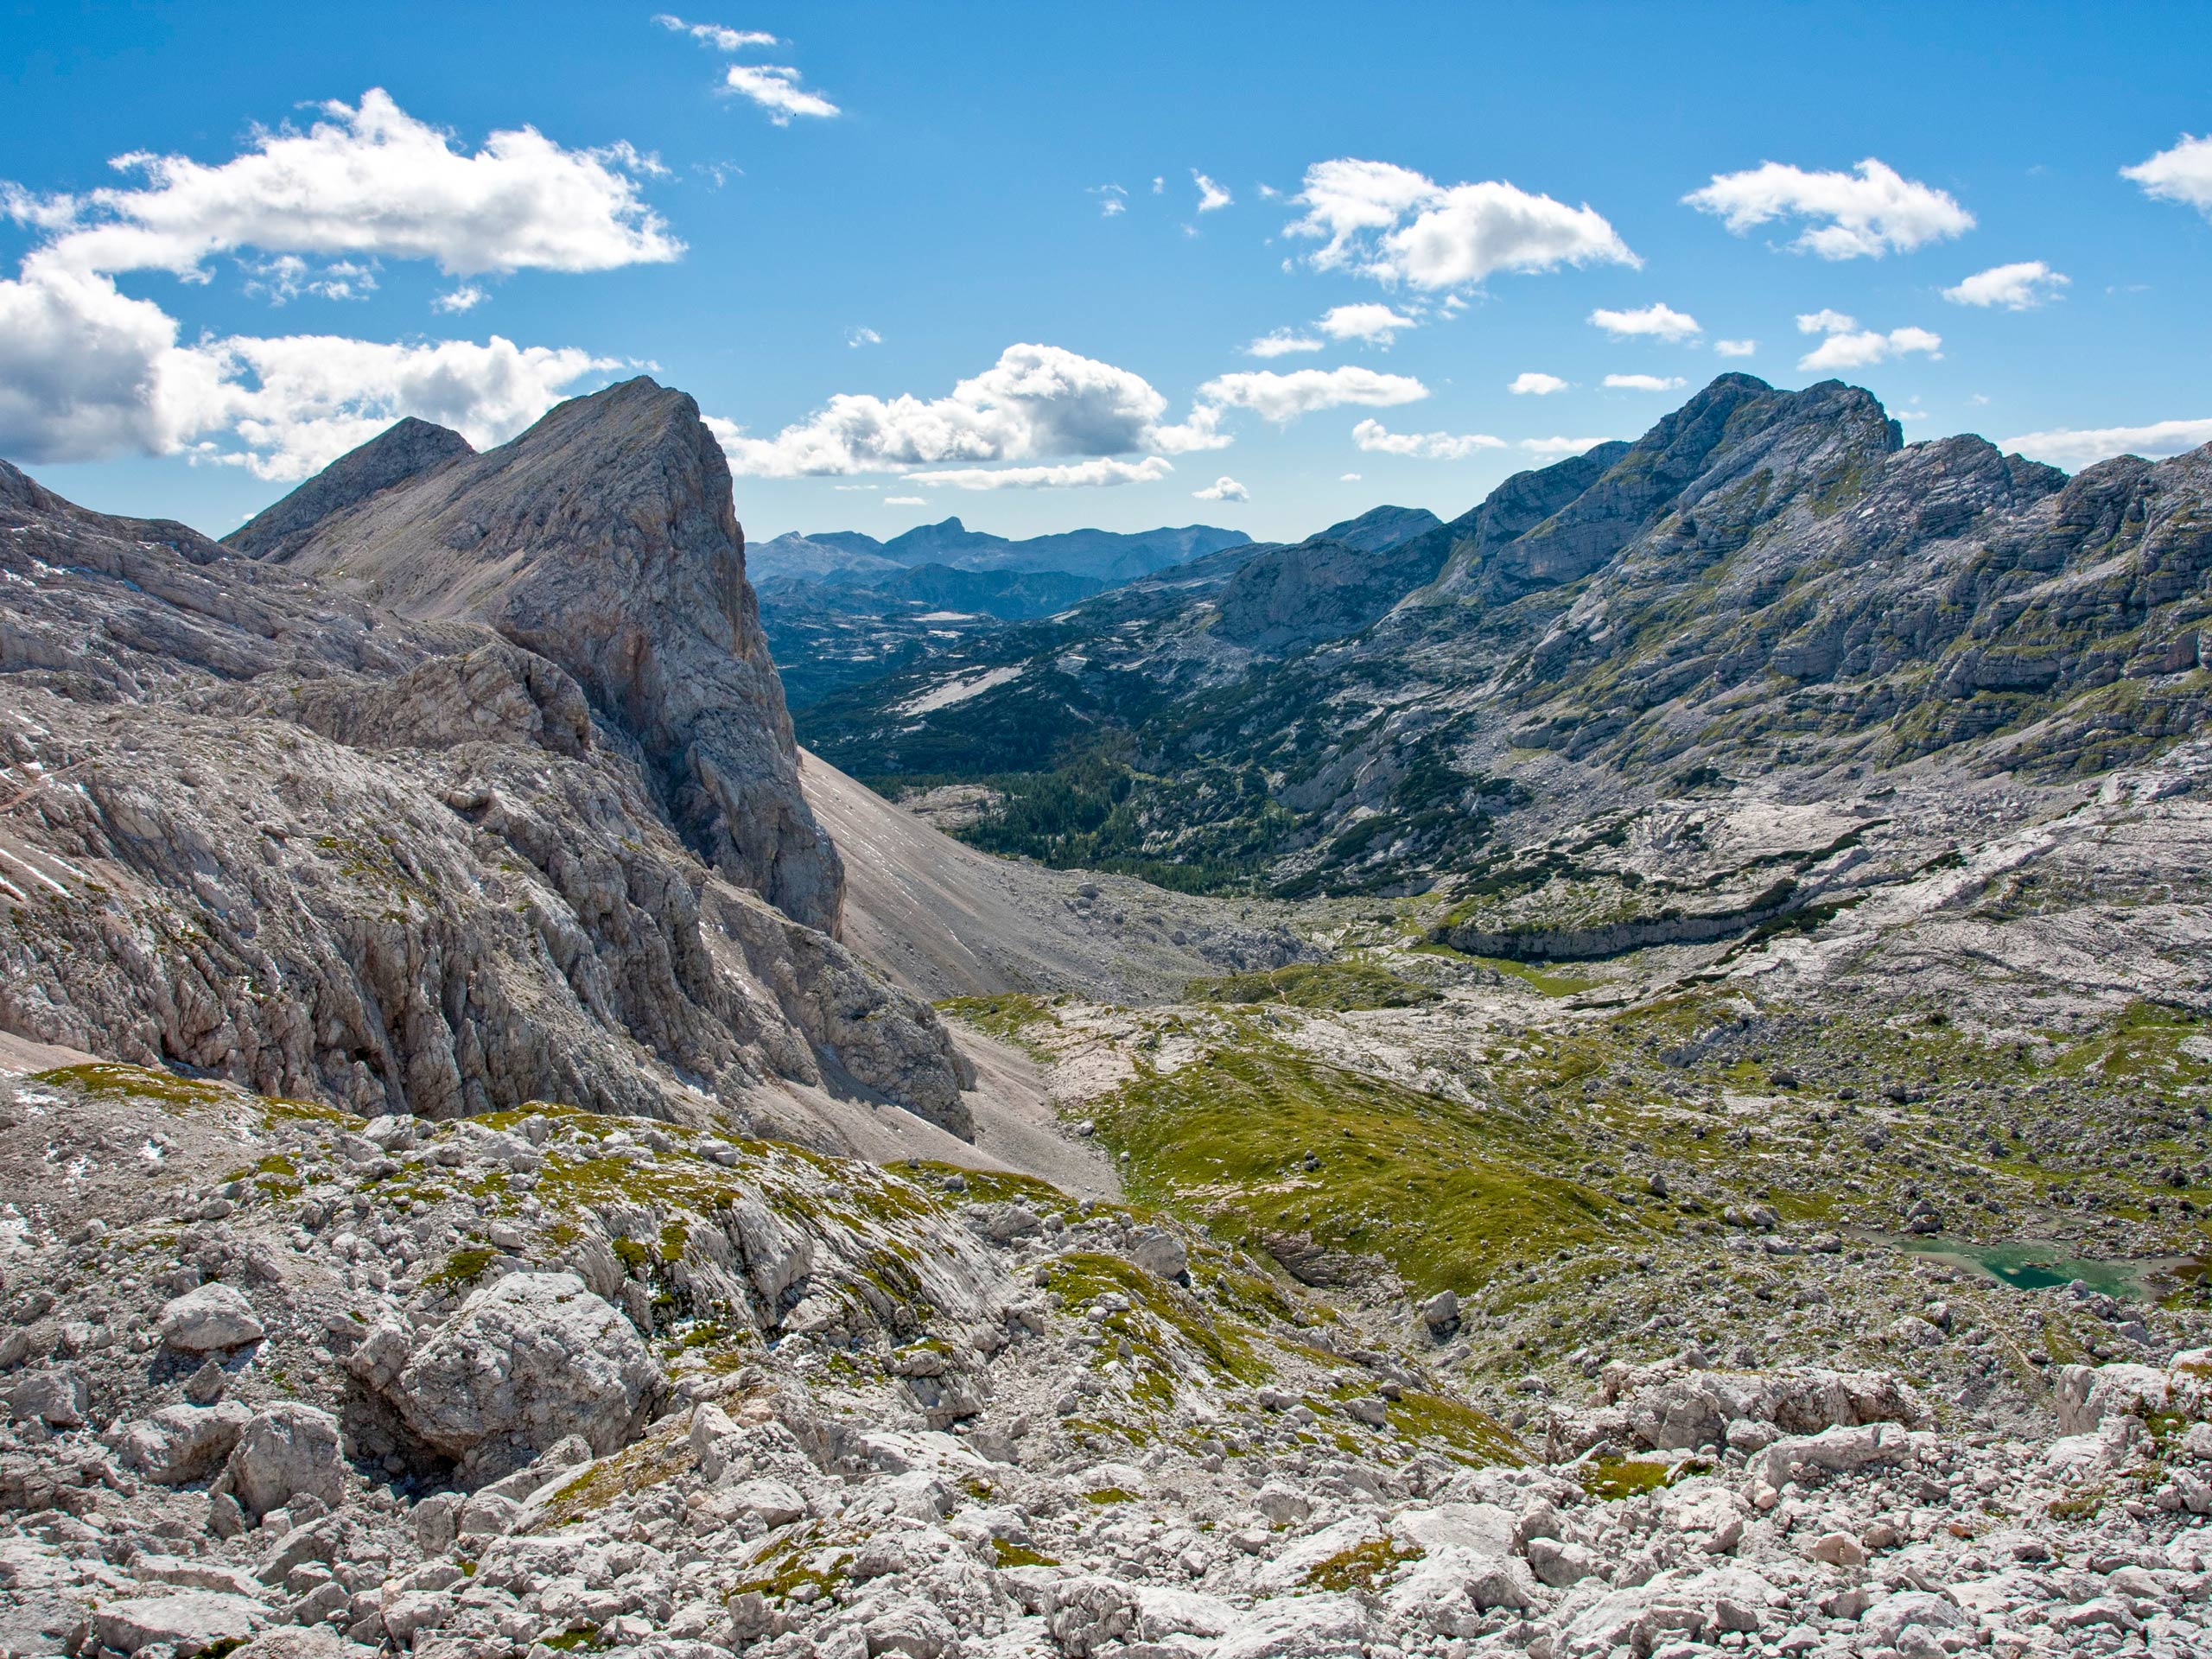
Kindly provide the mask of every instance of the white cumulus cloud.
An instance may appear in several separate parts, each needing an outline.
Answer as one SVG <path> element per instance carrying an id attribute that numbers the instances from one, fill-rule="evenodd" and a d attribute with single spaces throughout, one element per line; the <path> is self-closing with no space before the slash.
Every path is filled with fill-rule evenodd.
<path id="1" fill-rule="evenodd" d="M 1243 348 L 1245 354 L 1267 359 L 1285 355 L 1321 351 L 1325 348 L 1324 340 L 1288 329 L 1278 329 L 1267 335 L 1256 338 Z"/>
<path id="2" fill-rule="evenodd" d="M 1861 328 L 1854 317 L 1828 308 L 1817 312 L 1800 315 L 1796 321 L 1801 333 L 1824 334 L 1821 343 L 1799 359 L 1800 370 L 1820 372 L 1868 366 L 1902 354 L 1918 353 L 1941 358 L 1942 336 L 1923 328 L 1907 327 L 1885 332 Z"/>
<path id="3" fill-rule="evenodd" d="M 568 149 L 530 127 L 493 132 L 473 155 L 456 149 L 450 135 L 407 115 L 382 89 L 370 89 L 354 107 L 333 100 L 307 132 L 257 130 L 246 153 L 212 167 L 184 156 L 133 153 L 113 158 L 117 170 L 143 175 L 143 187 L 99 188 L 81 195 L 35 198 L 15 190 L 0 204 L 11 217 L 52 232 L 39 257 L 85 273 L 157 270 L 196 278 L 208 257 L 247 247 L 274 254 L 431 260 L 447 274 L 464 276 L 534 269 L 584 272 L 677 259 L 683 248 L 641 196 L 639 181 L 658 165 L 624 143 L 597 149 Z"/>
<path id="4" fill-rule="evenodd" d="M 1516 395 L 1547 396 L 1570 389 L 1570 383 L 1561 377 L 1544 372 L 1532 371 L 1521 372 L 1508 385 L 1508 392 Z"/>
<path id="5" fill-rule="evenodd" d="M 688 35 L 704 44 L 723 52 L 734 52 L 754 47 L 772 47 L 782 43 L 773 35 L 755 31 L 740 30 L 716 24 L 692 23 L 671 14 L 657 14 L 652 20 L 665 28 Z"/>
<path id="6" fill-rule="evenodd" d="M 794 116 L 835 117 L 842 112 L 838 105 L 822 95 L 801 86 L 799 71 L 795 67 L 778 65 L 732 65 L 725 71 L 724 89 L 729 94 L 744 98 L 766 109 L 773 125 L 785 126 Z"/>
<path id="7" fill-rule="evenodd" d="M 1149 451 L 1173 453 L 1223 446 L 1205 410 L 1181 428 L 1162 424 L 1167 401 L 1142 376 L 1052 346 L 1019 344 L 1007 347 L 990 369 L 957 383 L 948 396 L 927 400 L 907 394 L 887 399 L 870 394 L 837 394 L 811 416 L 767 438 L 752 437 L 724 421 L 715 426 L 734 469 L 741 474 L 779 477 L 846 474 L 957 462 L 986 463 L 1066 458 L 1104 458 Z M 962 480 L 958 488 L 1007 487 Z M 1100 474 L 1095 481 L 1130 481 Z"/>
<path id="8" fill-rule="evenodd" d="M 872 327 L 857 326 L 847 330 L 846 340 L 849 348 L 856 348 L 881 344 L 882 338 L 879 332 Z"/>
<path id="9" fill-rule="evenodd" d="M 1389 407 L 1427 397 L 1429 390 L 1418 379 L 1348 365 L 1328 370 L 1307 369 L 1284 373 L 1272 371 L 1249 371 L 1225 374 L 1207 382 L 1198 390 L 1201 402 L 1222 408 L 1244 408 L 1279 425 L 1313 411 L 1347 405 Z"/>
<path id="10" fill-rule="evenodd" d="M 1248 503 L 1251 498 L 1246 486 L 1233 478 L 1224 475 L 1217 479 L 1212 485 L 1192 493 L 1196 499 L 1209 500 L 1224 500 Z"/>
<path id="11" fill-rule="evenodd" d="M 1649 391 L 1660 391 L 1681 389 L 1687 382 L 1681 377 L 1662 377 L 1641 373 L 1615 373 L 1605 375 L 1603 384 L 1608 389 Z"/>
<path id="12" fill-rule="evenodd" d="M 2191 420 L 2170 420 L 2137 426 L 2094 429 L 2061 429 L 2028 433 L 2002 440 L 2003 447 L 2056 466 L 2079 467 L 2124 454 L 2158 458 L 2180 454 L 2212 442 L 2212 418 Z"/>
<path id="13" fill-rule="evenodd" d="M 246 276 L 244 292 L 268 299 L 272 305 L 281 306 L 305 295 L 340 302 L 365 299 L 378 289 L 375 261 L 335 260 L 320 267 L 296 254 L 280 254 L 257 261 L 240 262 Z"/>
<path id="14" fill-rule="evenodd" d="M 1442 186 L 1421 173 L 1389 163 L 1346 158 L 1318 162 L 1307 168 L 1302 190 L 1293 200 L 1305 213 L 1286 228 L 1288 234 L 1323 243 L 1308 258 L 1318 270 L 1351 270 L 1380 280 L 1430 290 L 1465 287 L 1500 270 L 1539 271 L 1597 262 L 1641 264 L 1605 218 L 1586 205 L 1576 207 L 1498 181 Z"/>
<path id="15" fill-rule="evenodd" d="M 800 72 L 790 65 L 742 64 L 728 67 L 719 92 L 753 101 L 766 111 L 773 124 L 785 127 L 796 115 L 825 118 L 841 114 L 841 108 L 825 97 L 803 86 Z M 702 45 L 727 54 L 785 44 L 773 35 L 705 23 L 691 23 L 671 14 L 658 14 L 652 20 L 668 29 L 686 34 Z"/>
<path id="16" fill-rule="evenodd" d="M 1109 183 L 1091 188 L 1090 191 L 1099 200 L 1102 217 L 1110 218 L 1125 213 L 1127 207 L 1128 191 L 1119 184 Z"/>
<path id="17" fill-rule="evenodd" d="M 1586 321 L 1617 338 L 1655 338 L 1671 342 L 1681 342 L 1702 332 L 1694 318 L 1657 302 L 1648 306 L 1630 310 L 1597 308 L 1591 313 Z"/>
<path id="18" fill-rule="evenodd" d="M 1747 358 L 1755 354 L 1758 342 L 1754 340 L 1716 339 L 1713 342 L 1713 349 L 1718 355 L 1729 358 Z"/>
<path id="19" fill-rule="evenodd" d="M 209 456 L 227 464 L 242 464 L 264 479 L 303 478 L 409 414 L 459 429 L 480 448 L 505 441 L 529 424 L 583 380 L 619 366 L 618 361 L 571 348 L 520 347 L 496 334 L 482 345 L 467 341 L 391 345 L 335 336 L 240 337 L 196 347 L 221 378 L 200 419 L 235 434 L 244 453 Z"/>
<path id="20" fill-rule="evenodd" d="M 900 496 L 885 496 L 884 505 L 907 506 L 926 506 L 930 504 L 925 497 L 902 495 Z"/>
<path id="21" fill-rule="evenodd" d="M 1197 212 L 1204 213 L 1233 206 L 1233 197 L 1230 192 L 1210 177 L 1196 169 L 1192 169 L 1192 177 L 1199 192 Z"/>
<path id="22" fill-rule="evenodd" d="M 2057 291 L 2069 284 L 2070 278 L 2050 269 L 2045 262 L 2038 260 L 2002 264 L 1970 276 L 1955 286 L 1942 290 L 1943 297 L 1955 302 L 1979 307 L 2024 310 L 2035 308 L 2057 296 Z"/>
<path id="23" fill-rule="evenodd" d="M 1606 437 L 1575 437 L 1554 435 L 1548 437 L 1522 439 L 1516 447 L 1530 454 L 1550 458 L 1564 458 L 1580 454 L 1601 444 L 1615 441 Z"/>
<path id="24" fill-rule="evenodd" d="M 918 471 L 906 475 L 909 482 L 975 491 L 1107 486 L 1159 480 L 1173 472 L 1172 463 L 1155 454 L 1134 462 L 1111 459 L 1097 459 L 1073 463 L 992 468 L 978 467 Z"/>
<path id="25" fill-rule="evenodd" d="M 1371 417 L 1358 422 L 1351 430 L 1354 442 L 1361 450 L 1424 459 L 1461 460 L 1481 450 L 1505 448 L 1504 440 L 1485 434 L 1453 435 L 1443 432 L 1417 433 L 1393 433 Z"/>
<path id="26" fill-rule="evenodd" d="M 2195 137 L 2184 134 L 2172 148 L 2155 154 L 2140 163 L 2121 169 L 2121 175 L 2139 184 L 2152 197 L 2190 205 L 2212 218 L 2212 136 Z"/>
<path id="27" fill-rule="evenodd" d="M 677 258 L 683 248 L 640 196 L 639 180 L 658 168 L 629 146 L 569 150 L 529 127 L 493 133 L 473 153 L 372 89 L 354 106 L 329 102 L 307 131 L 256 130 L 241 155 L 215 165 L 174 156 L 124 155 L 115 164 L 143 182 L 68 196 L 0 192 L 0 210 L 45 237 L 0 285 L 0 451 L 32 462 L 96 460 L 121 454 L 186 454 L 195 462 L 243 466 L 268 479 L 301 478 L 404 414 L 456 427 L 478 443 L 499 442 L 617 363 L 575 347 L 521 346 L 505 339 L 388 344 L 325 334 L 207 337 L 181 344 L 179 324 L 156 302 L 123 295 L 114 275 L 152 269 L 203 282 L 211 257 L 250 250 L 248 287 L 277 302 L 302 293 L 349 298 L 373 286 L 378 259 L 422 259 L 460 277 L 535 269 L 581 272 Z M 480 285 L 467 281 L 432 302 L 443 312 L 463 311 L 483 298 Z"/>
<path id="28" fill-rule="evenodd" d="M 1388 346 L 1398 332 L 1420 326 L 1417 319 L 1402 315 L 1389 305 L 1371 302 L 1342 305 L 1331 308 L 1315 325 L 1332 340 L 1356 340 Z"/>
<path id="29" fill-rule="evenodd" d="M 1728 229 L 1739 234 L 1777 219 L 1808 221 L 1791 247 L 1833 260 L 1910 251 L 1934 240 L 1959 236 L 1974 227 L 1976 220 L 1947 192 L 1904 176 L 1876 158 L 1866 158 L 1850 172 L 1810 170 L 1770 162 L 1752 169 L 1714 176 L 1709 184 L 1683 197 L 1685 204 L 1722 219 Z"/>

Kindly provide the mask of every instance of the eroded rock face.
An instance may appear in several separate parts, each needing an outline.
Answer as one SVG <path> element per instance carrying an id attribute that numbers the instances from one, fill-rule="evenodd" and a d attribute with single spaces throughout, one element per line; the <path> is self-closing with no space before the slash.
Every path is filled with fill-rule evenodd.
<path id="1" fill-rule="evenodd" d="M 1692 1449 L 1729 1442 L 1732 1425 L 1741 1422 L 1770 1426 L 1778 1433 L 1808 1435 L 1833 1427 L 1895 1423 L 1919 1428 L 1933 1420 L 1931 1412 L 1915 1389 L 1892 1375 L 1808 1368 L 1777 1374 L 1708 1371 L 1655 1373 L 1616 1364 L 1603 1376 L 1600 1398 L 1609 1405 L 1618 1404 L 1628 1430 L 1643 1445 L 1659 1449 Z"/>
<path id="2" fill-rule="evenodd" d="M 697 858 L 641 739 L 563 665 L 471 620 L 404 621 L 274 563 L 237 557 L 181 526 L 111 518 L 74 507 L 0 462 L 0 683 L 22 718 L 0 728 L 0 763 L 13 779 L 48 778 L 0 823 L 0 847 L 14 872 L 0 896 L 0 1029 L 140 1065 L 184 1064 L 274 1095 L 323 1098 L 361 1113 L 453 1117 L 552 1098 L 603 1111 L 676 1118 L 722 1106 L 746 1120 L 772 1079 L 862 1090 L 957 1125 L 967 1071 L 929 1009 L 868 976 L 843 949 Z M 721 690 L 720 775 L 774 797 L 794 776 L 772 671 L 740 652 Z M 638 554 L 673 584 L 686 558 L 742 588 L 734 540 L 717 543 L 712 512 L 702 528 Z M 811 828 L 795 860 L 732 868 L 825 922 L 830 865 L 801 880 Z M 662 462 L 619 446 L 596 467 L 569 449 L 575 476 L 613 479 Z M 763 734 L 758 774 L 730 733 L 751 721 Z M 675 662 L 638 633 L 632 655 L 675 674 Z M 423 489 L 459 476 L 449 462 L 407 476 Z M 348 501 L 365 512 L 397 485 Z M 713 652 L 694 627 L 684 649 Z"/>
<path id="3" fill-rule="evenodd" d="M 388 1391 L 410 1427 L 435 1450 L 460 1460 L 472 1484 L 481 1484 L 519 1468 L 568 1434 L 580 1435 L 601 1457 L 619 1448 L 637 1431 L 660 1380 L 658 1370 L 631 1323 L 571 1273 L 512 1273 L 472 1296 L 451 1321 L 416 1349 Z"/>
<path id="4" fill-rule="evenodd" d="M 175 1485 L 207 1478 L 228 1459 L 253 1414 L 241 1403 L 222 1402 L 205 1407 L 185 1403 L 162 1407 L 143 1421 L 118 1426 L 109 1437 L 126 1466 L 141 1471 L 149 1479 L 164 1485 Z"/>
<path id="5" fill-rule="evenodd" d="M 320 575 L 411 618 L 480 618 L 502 635 L 569 671 L 600 710 L 636 739 L 686 841 L 711 861 L 801 922 L 834 933 L 842 898 L 842 866 L 799 795 L 792 733 L 746 575 L 727 461 L 690 397 L 641 378 L 560 406 L 512 443 L 406 480 L 336 509 L 270 551 L 297 570 Z"/>

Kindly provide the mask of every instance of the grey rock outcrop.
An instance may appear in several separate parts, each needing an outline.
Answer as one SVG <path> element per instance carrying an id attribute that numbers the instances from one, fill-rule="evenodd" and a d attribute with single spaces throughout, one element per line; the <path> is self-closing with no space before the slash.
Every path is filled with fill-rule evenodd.
<path id="1" fill-rule="evenodd" d="M 569 1434 L 579 1435 L 601 1457 L 619 1449 L 641 1426 L 661 1376 L 631 1323 L 571 1273 L 512 1273 L 473 1295 L 450 1321 L 415 1350 L 391 1387 L 390 1395 L 411 1429 L 435 1450 L 461 1461 L 472 1484 L 482 1484 L 518 1469 Z"/>
<path id="2" fill-rule="evenodd" d="M 67 1428 L 83 1425 L 91 1405 L 88 1381 L 79 1367 L 61 1364 L 31 1372 L 17 1380 L 10 1391 L 11 1415 L 16 1421 L 42 1423 L 53 1427 Z"/>
<path id="3" fill-rule="evenodd" d="M 219 1282 L 199 1286 L 167 1303 L 162 1310 L 156 1334 L 165 1346 L 182 1352 L 198 1354 L 227 1350 L 260 1340 L 265 1332 L 246 1297 L 232 1286 Z"/>
<path id="4" fill-rule="evenodd" d="M 685 840 L 705 857 L 800 921 L 834 933 L 842 895 L 842 868 L 800 797 L 792 733 L 746 575 L 727 461 L 690 397 L 641 378 L 561 405 L 509 445 L 422 474 L 332 511 L 270 550 L 295 569 L 322 576 L 402 615 L 421 619 L 473 618 L 569 671 L 599 709 L 635 741 Z"/>
<path id="5" fill-rule="evenodd" d="M 149 1479 L 165 1485 L 176 1485 L 208 1478 L 228 1459 L 253 1414 L 247 1407 L 233 1402 L 203 1407 L 187 1403 L 162 1407 L 145 1420 L 117 1426 L 109 1437 L 125 1465 L 143 1471 Z"/>
<path id="6" fill-rule="evenodd" d="M 305 1494 L 332 1509 L 344 1503 L 348 1473 L 339 1424 L 328 1412 L 297 1402 L 282 1402 L 265 1408 L 244 1423 L 224 1467 L 223 1484 L 252 1520 Z"/>
<path id="7" fill-rule="evenodd" d="M 127 1598 L 101 1605 L 93 1621 L 102 1646 L 127 1655 L 154 1646 L 186 1657 L 212 1648 L 232 1649 L 274 1619 L 269 1610 L 246 1596 L 226 1592 L 188 1591 L 173 1595 Z"/>

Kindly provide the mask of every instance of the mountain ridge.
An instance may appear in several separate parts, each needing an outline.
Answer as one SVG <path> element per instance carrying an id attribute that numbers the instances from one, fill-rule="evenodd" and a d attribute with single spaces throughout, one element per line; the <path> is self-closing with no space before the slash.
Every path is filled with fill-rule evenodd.
<path id="1" fill-rule="evenodd" d="M 1467 513 L 1371 556 L 1310 543 L 1262 551 L 1221 585 L 1163 594 L 1141 613 L 1116 589 L 1046 622 L 976 636 L 946 658 L 810 709 L 805 739 L 844 768 L 875 777 L 1027 774 L 1014 795 L 1065 788 L 1096 753 L 1117 781 L 1073 839 L 998 831 L 988 817 L 963 834 L 1048 859 L 1116 856 L 1152 865 L 1194 859 L 1224 880 L 1286 892 L 1393 890 L 1481 878 L 1493 838 L 1541 835 L 1568 813 L 1658 800 L 1681 775 L 1803 775 L 1894 766 L 1951 750 L 1948 765 L 2093 771 L 2146 754 L 2191 728 L 2208 707 L 2197 671 L 2212 454 L 2106 462 L 2073 479 L 1968 436 L 1910 445 L 1871 394 L 1832 380 L 1789 392 L 1732 373 L 1719 377 L 1642 436 L 1510 478 Z M 992 688 L 959 706 L 960 735 L 929 715 L 890 725 L 875 710 L 926 699 L 931 685 L 995 668 Z"/>
<path id="2" fill-rule="evenodd" d="M 744 537 L 734 515 L 728 463 L 690 397 L 640 377 L 560 406 L 518 438 L 493 451 L 455 458 L 334 508 L 265 556 L 401 614 L 421 619 L 473 617 L 574 673 L 597 705 L 617 714 L 657 770 L 679 827 L 697 849 L 801 921 L 835 932 L 842 876 L 835 852 L 810 820 L 798 790 L 791 728 L 746 574 Z"/>
<path id="3" fill-rule="evenodd" d="M 763 575 L 804 575 L 811 569 L 876 570 L 875 559 L 909 568 L 937 563 L 961 569 L 1039 572 L 1058 570 L 1107 582 L 1133 577 L 1251 542 L 1245 533 L 1199 524 L 1123 533 L 1086 528 L 1016 539 L 969 530 L 957 516 L 917 526 L 884 541 L 858 531 L 788 532 L 760 545 L 771 560 Z M 822 549 L 839 556 L 835 565 Z"/>
<path id="4" fill-rule="evenodd" d="M 688 397 L 639 380 L 563 405 L 509 445 L 477 455 L 427 429 L 399 429 L 302 488 L 236 550 L 182 527 L 91 513 L 0 465 L 1 670 L 19 718 L 0 730 L 0 756 L 16 792 L 0 836 L 0 1027 L 35 1040 L 362 1111 L 454 1118 L 559 1097 L 594 1110 L 701 1122 L 718 1113 L 822 1147 L 896 1145 L 875 1118 L 884 1104 L 948 1139 L 973 1134 L 975 1068 L 929 1007 L 871 974 L 833 938 L 842 868 L 804 801 L 782 697 L 751 608 L 725 465 Z"/>

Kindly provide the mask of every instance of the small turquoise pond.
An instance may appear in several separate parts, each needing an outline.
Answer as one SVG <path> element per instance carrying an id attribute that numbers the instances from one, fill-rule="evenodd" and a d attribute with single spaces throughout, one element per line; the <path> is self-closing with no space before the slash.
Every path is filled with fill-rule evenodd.
<path id="1" fill-rule="evenodd" d="M 2046 1242 L 2029 1241 L 1980 1245 L 1955 1241 L 1914 1239 L 1893 1241 L 1910 1253 L 1976 1273 L 2024 1291 L 2063 1286 L 2079 1280 L 2095 1290 L 2122 1298 L 2138 1298 L 2147 1294 L 2146 1278 L 2154 1274 L 2171 1274 L 2176 1264 L 2167 1260 L 2110 1260 L 2074 1257 L 2063 1254 L 2063 1247 Z"/>

